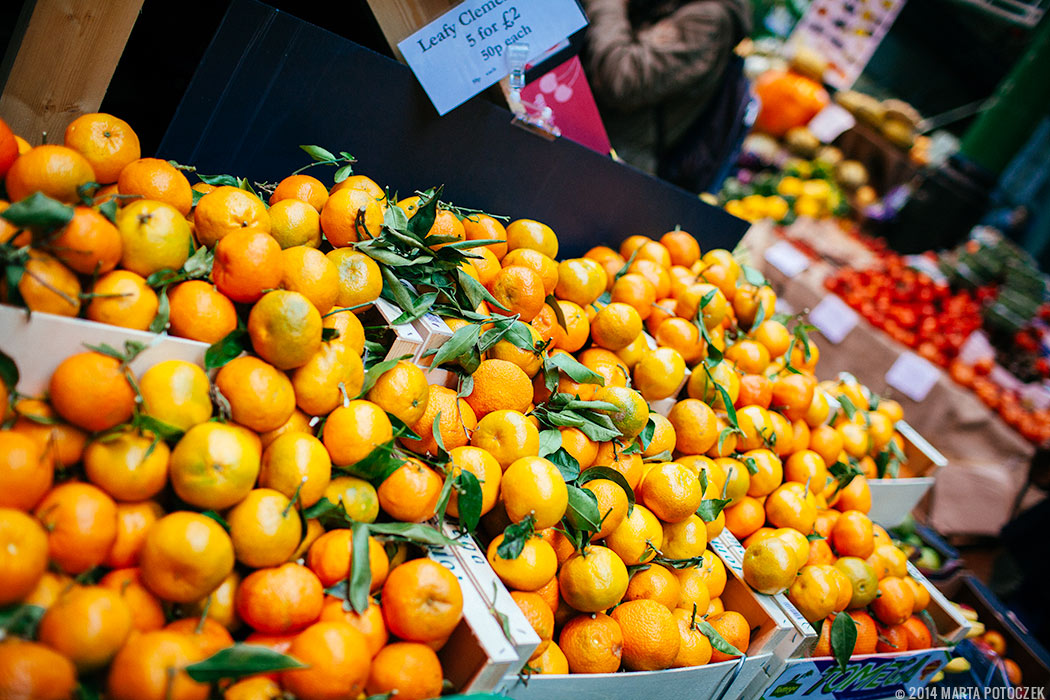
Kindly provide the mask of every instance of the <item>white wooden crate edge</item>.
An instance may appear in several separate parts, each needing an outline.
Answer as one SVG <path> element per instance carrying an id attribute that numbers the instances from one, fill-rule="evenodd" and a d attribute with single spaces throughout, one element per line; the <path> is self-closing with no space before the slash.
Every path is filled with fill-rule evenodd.
<path id="1" fill-rule="evenodd" d="M 451 522 L 445 522 L 441 529 L 443 534 L 459 543 L 453 551 L 484 604 L 492 619 L 496 621 L 502 635 L 516 651 L 518 663 L 510 668 L 505 675 L 515 678 L 541 641 L 537 634 L 502 582 L 491 567 L 484 553 L 470 534 L 461 532 Z M 496 616 L 497 611 L 504 618 L 506 631 Z"/>
<path id="2" fill-rule="evenodd" d="M 509 668 L 516 666 L 519 657 L 517 651 L 507 638 L 473 581 L 469 572 L 455 552 L 457 547 L 450 546 L 428 547 L 428 557 L 449 569 L 460 583 L 463 597 L 463 619 L 466 629 L 461 624 L 439 654 L 447 676 L 460 676 L 451 680 L 462 684 L 462 692 L 489 692 L 495 689 Z M 469 657 L 473 641 L 486 658 Z"/>
<path id="3" fill-rule="evenodd" d="M 897 421 L 895 428 L 906 441 L 906 451 L 916 453 L 929 462 L 922 476 L 890 479 L 869 479 L 868 483 L 872 497 L 872 506 L 868 516 L 875 522 L 890 528 L 898 526 L 918 504 L 934 483 L 937 472 L 949 462 L 946 458 L 905 421 Z"/>
<path id="4" fill-rule="evenodd" d="M 128 329 L 81 319 L 40 312 L 29 314 L 23 309 L 0 304 L 0 349 L 14 359 L 20 374 L 19 391 L 29 396 L 41 396 L 46 392 L 51 375 L 61 362 L 74 353 L 88 350 L 86 345 L 107 344 L 122 352 L 127 340 L 144 343 L 148 347 L 131 362 L 131 368 L 137 377 L 154 365 L 164 360 L 177 359 L 203 366 L 208 344 L 167 335 Z"/>
<path id="5" fill-rule="evenodd" d="M 604 700 L 610 696 L 635 697 L 657 693 L 670 696 L 703 697 L 728 700 L 732 698 L 751 697 L 750 691 L 755 688 L 759 692 L 782 671 L 784 659 L 792 653 L 796 635 L 794 627 L 779 607 L 763 600 L 749 589 L 733 567 L 726 563 L 724 555 L 713 547 L 715 553 L 727 566 L 727 587 L 722 597 L 727 600 L 726 608 L 746 607 L 753 616 L 756 609 L 764 620 L 766 629 L 753 639 L 747 655 L 738 660 L 733 660 L 697 667 L 642 672 L 565 675 L 533 675 L 526 682 L 513 677 L 502 690 L 516 700 L 544 700 L 565 698 L 575 700 Z"/>

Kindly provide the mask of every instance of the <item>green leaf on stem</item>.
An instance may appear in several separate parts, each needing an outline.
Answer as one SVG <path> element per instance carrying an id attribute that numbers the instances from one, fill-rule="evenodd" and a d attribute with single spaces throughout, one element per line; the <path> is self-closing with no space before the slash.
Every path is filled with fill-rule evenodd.
<path id="1" fill-rule="evenodd" d="M 352 608 L 359 614 L 363 614 L 369 606 L 369 596 L 371 584 L 371 578 L 369 548 L 369 524 L 356 522 L 351 526 L 352 534 L 352 557 L 349 588 L 349 601 Z"/>
<path id="2" fill-rule="evenodd" d="M 242 353 L 250 349 L 251 342 L 248 330 L 239 328 L 232 331 L 223 338 L 210 346 L 205 354 L 205 369 L 210 370 L 222 367 Z"/>
<path id="3" fill-rule="evenodd" d="M 267 647 L 242 643 L 237 643 L 232 646 L 224 648 L 203 660 L 185 667 L 186 673 L 194 680 L 200 683 L 208 683 L 225 679 L 231 680 L 258 674 L 298 668 L 306 668 L 306 666 L 294 658 Z"/>
<path id="4" fill-rule="evenodd" d="M 857 637 L 857 631 L 855 622 L 847 612 L 840 612 L 835 615 L 830 634 L 830 647 L 840 669 L 845 672 L 850 657 L 854 650 Z"/>

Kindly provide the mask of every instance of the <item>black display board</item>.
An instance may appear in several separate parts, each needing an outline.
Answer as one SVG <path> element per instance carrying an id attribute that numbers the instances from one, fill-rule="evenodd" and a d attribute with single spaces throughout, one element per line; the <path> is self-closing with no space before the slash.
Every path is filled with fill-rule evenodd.
<path id="1" fill-rule="evenodd" d="M 640 233 L 656 237 L 678 225 L 698 237 L 703 249 L 735 246 L 749 224 L 701 201 L 694 195 L 562 138 L 551 142 L 512 125 L 509 111 L 477 98 L 440 118 L 407 67 L 315 26 L 253 0 L 234 0 L 204 57 L 161 144 L 159 155 L 195 166 L 206 174 L 231 173 L 257 181 L 276 181 L 310 161 L 297 145 L 316 144 L 333 151 L 349 151 L 359 160 L 354 169 L 404 196 L 425 187 L 444 184 L 443 200 L 516 218 L 535 218 L 553 226 L 561 242 L 560 257 L 578 255 L 599 242 L 615 245 L 629 235 Z"/>

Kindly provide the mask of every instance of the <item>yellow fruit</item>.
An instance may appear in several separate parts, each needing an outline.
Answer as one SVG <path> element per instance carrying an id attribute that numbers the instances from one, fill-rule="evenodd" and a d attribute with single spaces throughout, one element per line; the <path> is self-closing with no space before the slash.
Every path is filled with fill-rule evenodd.
<path id="1" fill-rule="evenodd" d="M 745 581 L 756 591 L 770 595 L 781 593 L 788 589 L 795 577 L 798 570 L 795 555 L 785 542 L 776 538 L 769 538 L 752 544 L 745 551 L 742 567 Z"/>
<path id="2" fill-rule="evenodd" d="M 624 595 L 628 587 L 628 574 L 624 561 L 609 548 L 596 545 L 589 545 L 581 552 L 572 555 L 562 566 L 558 578 L 560 594 L 571 607 L 582 612 L 601 612 L 616 604 Z"/>
<path id="3" fill-rule="evenodd" d="M 499 548 L 505 537 L 501 534 L 492 540 L 487 550 L 487 558 L 499 578 L 510 588 L 525 591 L 536 591 L 548 583 L 557 574 L 558 562 L 557 556 L 551 544 L 537 537 L 530 538 L 526 541 L 520 554 L 515 558 L 505 558 L 499 555 Z"/>
<path id="4" fill-rule="evenodd" d="M 542 529 L 556 525 L 565 513 L 568 502 L 568 491 L 564 479 L 556 466 L 548 460 L 540 457 L 523 457 L 510 465 L 505 472 L 501 481 L 502 498 L 508 514 L 512 522 L 519 522 L 531 514 L 535 519 L 535 528 Z"/>
<path id="5" fill-rule="evenodd" d="M 201 368 L 193 363 L 177 360 L 167 360 L 151 367 L 139 378 L 139 388 L 143 401 L 143 413 L 170 426 L 184 431 L 211 418 L 212 405 L 209 393 L 210 384 L 207 376 Z"/>

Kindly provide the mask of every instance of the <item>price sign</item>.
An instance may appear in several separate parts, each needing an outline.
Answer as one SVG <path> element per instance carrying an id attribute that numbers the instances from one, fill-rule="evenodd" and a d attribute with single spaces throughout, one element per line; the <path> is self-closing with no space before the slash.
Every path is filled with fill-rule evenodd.
<path id="1" fill-rule="evenodd" d="M 859 322 L 859 317 L 857 313 L 843 302 L 837 295 L 829 294 L 822 299 L 810 312 L 809 321 L 831 342 L 836 345 L 842 342 Z"/>
<path id="2" fill-rule="evenodd" d="M 808 123 L 809 130 L 823 143 L 830 143 L 843 133 L 855 126 L 856 120 L 852 114 L 836 103 L 830 103 Z"/>
<path id="3" fill-rule="evenodd" d="M 911 352 L 903 352 L 897 359 L 886 373 L 885 378 L 888 385 L 896 389 L 914 401 L 919 402 L 923 401 L 940 377 L 941 373 L 937 367 L 925 359 Z"/>
<path id="4" fill-rule="evenodd" d="M 534 59 L 588 23 L 576 0 L 467 0 L 401 41 L 397 46 L 440 114 L 444 114 L 505 77 L 511 71 L 507 60 L 510 46 L 526 45 L 525 61 Z"/>
<path id="5" fill-rule="evenodd" d="M 781 240 L 766 249 L 763 255 L 765 260 L 776 268 L 786 276 L 792 278 L 809 268 L 810 263 L 809 259 L 789 242 Z"/>

